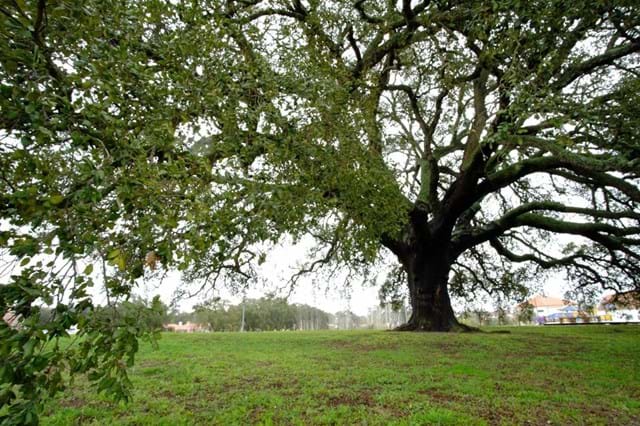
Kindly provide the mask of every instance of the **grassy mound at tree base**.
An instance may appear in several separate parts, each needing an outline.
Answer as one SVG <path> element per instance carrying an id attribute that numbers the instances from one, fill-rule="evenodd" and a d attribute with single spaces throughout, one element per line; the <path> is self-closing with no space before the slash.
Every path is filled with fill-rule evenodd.
<path id="1" fill-rule="evenodd" d="M 104 396 L 96 396 L 82 380 L 49 406 L 43 418 L 43 424 L 297 424 L 541 424 L 640 424 L 640 326 L 584 326 L 551 328 L 539 327 L 509 328 L 510 334 L 469 333 L 455 334 L 363 331 L 343 332 L 289 332 L 188 334 L 164 334 L 157 352 L 144 345 L 131 374 L 135 386 L 134 401 L 128 405 L 111 403 Z"/>

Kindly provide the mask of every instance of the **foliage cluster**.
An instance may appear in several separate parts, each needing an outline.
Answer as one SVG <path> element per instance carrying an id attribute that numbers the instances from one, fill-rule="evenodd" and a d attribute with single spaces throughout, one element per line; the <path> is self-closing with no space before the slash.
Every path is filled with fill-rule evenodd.
<path id="1" fill-rule="evenodd" d="M 28 311 L 17 311 L 19 325 L 12 327 L 0 320 L 0 356 L 3 360 L 0 370 L 0 420 L 3 424 L 37 424 L 44 401 L 67 388 L 74 378 L 68 373 L 85 374 L 93 382 L 95 391 L 106 393 L 120 399 L 129 400 L 131 396 L 131 384 L 126 370 L 133 365 L 141 338 L 155 343 L 166 315 L 166 307 L 157 296 L 151 302 L 137 301 L 127 301 L 108 307 L 98 307 L 88 306 L 80 312 L 60 303 L 53 309 L 31 305 Z M 83 332 L 72 337 L 68 334 L 77 326 Z"/>

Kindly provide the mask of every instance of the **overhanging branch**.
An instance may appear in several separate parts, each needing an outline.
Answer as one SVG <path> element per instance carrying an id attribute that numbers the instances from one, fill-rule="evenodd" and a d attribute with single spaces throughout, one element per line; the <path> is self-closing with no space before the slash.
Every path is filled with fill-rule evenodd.
<path id="1" fill-rule="evenodd" d="M 640 227 L 616 226 L 606 223 L 589 223 L 564 221 L 531 212 L 538 210 L 580 214 L 603 218 L 616 219 L 633 219 L 638 220 L 639 214 L 635 212 L 613 212 L 568 206 L 553 202 L 534 202 L 522 205 L 507 212 L 502 217 L 479 229 L 464 230 L 453 236 L 453 243 L 459 253 L 472 247 L 497 238 L 510 229 L 522 227 L 530 227 L 559 234 L 567 234 L 585 237 L 612 250 L 620 250 L 626 253 L 632 253 L 627 246 L 632 245 L 640 245 L 640 240 L 629 238 L 640 235 Z"/>
<path id="2" fill-rule="evenodd" d="M 551 257 L 545 258 L 530 253 L 524 254 L 517 254 L 508 249 L 502 244 L 498 238 L 493 238 L 489 240 L 491 245 L 499 255 L 503 256 L 512 262 L 531 262 L 535 263 L 544 269 L 548 269 L 561 266 L 566 266 L 571 264 L 575 264 L 575 260 L 583 257 L 582 254 L 578 253 L 568 256 L 560 258 L 555 258 Z"/>
<path id="3" fill-rule="evenodd" d="M 573 65 L 563 72 L 551 86 L 555 90 L 559 90 L 565 87 L 577 79 L 592 72 L 598 68 L 603 66 L 612 64 L 615 60 L 636 52 L 640 51 L 640 40 L 629 43 L 608 49 L 603 53 L 587 60 Z"/>

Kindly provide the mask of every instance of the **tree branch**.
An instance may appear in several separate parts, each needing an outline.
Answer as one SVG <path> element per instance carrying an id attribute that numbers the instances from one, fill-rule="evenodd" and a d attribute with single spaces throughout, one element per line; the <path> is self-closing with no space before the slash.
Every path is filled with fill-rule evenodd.
<path id="1" fill-rule="evenodd" d="M 367 13 L 364 9 L 364 4 L 366 0 L 358 0 L 354 2 L 353 6 L 359 14 L 360 18 L 369 23 L 374 24 L 384 24 L 384 19 L 377 17 L 372 16 Z"/>
<path id="2" fill-rule="evenodd" d="M 640 51 L 640 41 L 635 41 L 609 49 L 599 55 L 580 63 L 569 66 L 567 70 L 560 75 L 555 82 L 551 84 L 551 88 L 556 91 L 565 87 L 577 79 L 592 72 L 598 68 L 607 65 L 611 65 L 615 60 L 636 52 Z"/>
<path id="3" fill-rule="evenodd" d="M 509 250 L 500 242 L 498 238 L 493 238 L 489 240 L 490 244 L 496 251 L 499 255 L 503 256 L 512 262 L 533 262 L 545 269 L 549 269 L 560 266 L 566 266 L 571 264 L 575 264 L 574 260 L 584 257 L 580 254 L 575 254 L 561 258 L 554 258 L 544 259 L 535 255 L 530 253 L 526 254 L 517 254 Z"/>
<path id="4" fill-rule="evenodd" d="M 462 230 L 453 236 L 453 245 L 457 247 L 456 251 L 460 252 L 503 235 L 507 230 L 519 227 L 527 226 L 556 233 L 578 235 L 592 240 L 610 249 L 625 250 L 624 245 L 636 245 L 636 241 L 624 237 L 640 234 L 640 227 L 619 227 L 604 223 L 587 223 L 563 221 L 541 215 L 530 213 L 537 210 L 580 214 L 584 214 L 594 217 L 617 219 L 640 219 L 640 214 L 633 212 L 610 212 L 599 210 L 567 206 L 554 202 L 533 202 L 524 204 L 509 211 L 500 218 L 480 229 Z"/>

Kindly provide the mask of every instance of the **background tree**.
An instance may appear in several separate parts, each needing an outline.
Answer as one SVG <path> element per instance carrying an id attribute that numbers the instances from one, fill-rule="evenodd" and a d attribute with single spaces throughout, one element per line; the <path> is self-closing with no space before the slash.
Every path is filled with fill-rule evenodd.
<path id="1" fill-rule="evenodd" d="M 304 304 L 294 304 L 296 319 L 296 330 L 323 330 L 329 328 L 330 314 L 327 313 L 317 308 Z"/>
<path id="2" fill-rule="evenodd" d="M 496 307 L 496 318 L 498 325 L 508 325 L 509 323 L 509 313 L 505 307 L 501 305 L 500 305 Z"/>
<path id="3" fill-rule="evenodd" d="M 595 6 L 590 2 L 575 2 L 568 8 L 564 2 L 463 2 L 357 3 L 234 3 L 209 12 L 223 14 L 230 45 L 254 78 L 243 84 L 247 91 L 240 95 L 240 124 L 227 126 L 223 115 L 212 113 L 214 134 L 200 140 L 196 147 L 215 162 L 238 160 L 236 187 L 241 195 L 258 186 L 266 197 L 251 205 L 252 225 L 278 233 L 280 227 L 311 232 L 326 250 L 308 269 L 337 260 L 356 266 L 373 261 L 382 246 L 391 251 L 405 270 L 413 314 L 404 329 L 435 330 L 465 329 L 455 319 L 448 294 L 464 295 L 479 289 L 506 297 L 522 292 L 528 278 L 541 269 L 567 269 L 569 279 L 581 288 L 595 284 L 616 289 L 638 287 L 638 148 L 637 129 L 639 32 L 637 6 L 626 1 Z M 210 273 L 211 265 L 194 263 L 194 274 Z M 571 236 L 578 242 L 551 240 L 554 234 Z M 296 206 L 293 213 L 276 207 L 290 203 Z M 512 266 L 521 263 L 534 268 Z"/>
<path id="4" fill-rule="evenodd" d="M 287 303 L 286 299 L 276 297 L 270 295 L 259 299 L 247 299 L 245 302 L 245 330 L 250 331 L 259 331 L 290 330 L 295 328 L 296 322 L 296 312 L 295 308 Z"/>
<path id="5" fill-rule="evenodd" d="M 138 279 L 175 266 L 204 288 L 223 283 L 237 287 L 255 279 L 255 267 L 281 238 L 315 237 L 314 257 L 300 273 L 345 264 L 357 277 L 376 262 L 384 248 L 396 257 L 404 272 L 413 314 L 403 330 L 462 330 L 451 309 L 450 294 L 467 295 L 479 290 L 507 297 L 524 292 L 528 278 L 542 270 L 566 269 L 568 279 L 582 289 L 594 285 L 617 290 L 638 289 L 640 233 L 638 203 L 640 88 L 638 65 L 640 11 L 636 2 L 542 1 L 275 1 L 131 2 L 66 0 L 54 3 L 42 0 L 9 2 L 0 5 L 0 207 L 3 256 L 16 267 L 0 289 L 0 311 L 12 310 L 24 318 L 21 330 L 1 328 L 3 358 L 12 361 L 1 371 L 0 401 L 23 422 L 31 422 L 44 388 L 56 392 L 63 376 L 39 374 L 49 367 L 64 369 L 69 355 L 103 388 L 126 395 L 126 365 L 117 359 L 135 352 L 134 340 L 145 332 L 97 318 L 89 290 L 99 275 L 111 306 L 126 298 Z M 44 335 L 33 318 L 40 302 L 56 306 L 55 333 Z M 85 339 L 75 356 L 54 343 L 75 323 Z"/>
<path id="6" fill-rule="evenodd" d="M 286 299 L 270 295 L 262 298 L 245 300 L 245 331 L 300 330 L 317 330 L 329 328 L 329 314 L 317 308 L 302 304 L 289 304 Z M 233 305 L 218 298 L 214 298 L 208 302 L 195 306 L 193 313 L 181 313 L 180 317 L 183 321 L 188 320 L 208 325 L 210 331 L 238 331 L 241 323 L 242 303 L 238 305 Z"/>
<path id="7" fill-rule="evenodd" d="M 361 328 L 367 324 L 367 318 L 359 316 L 356 314 L 348 310 L 336 312 L 332 317 L 331 322 L 335 329 L 341 330 L 345 330 L 356 329 Z"/>
<path id="8" fill-rule="evenodd" d="M 206 324 L 211 331 L 237 331 L 240 326 L 240 315 L 234 315 L 236 310 L 227 302 L 217 297 L 205 303 L 195 306 L 191 321 L 202 324 Z"/>
<path id="9" fill-rule="evenodd" d="M 534 319 L 535 315 L 535 310 L 533 305 L 526 301 L 518 305 L 516 313 L 518 323 L 520 324 L 522 323 L 527 324 L 531 323 Z"/>

